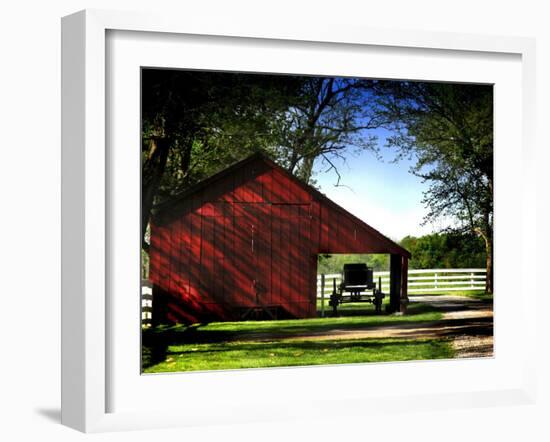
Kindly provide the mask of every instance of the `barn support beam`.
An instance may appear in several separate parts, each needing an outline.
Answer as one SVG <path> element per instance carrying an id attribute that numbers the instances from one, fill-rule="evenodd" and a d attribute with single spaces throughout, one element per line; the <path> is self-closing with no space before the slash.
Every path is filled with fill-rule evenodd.
<path id="1" fill-rule="evenodd" d="M 163 323 L 166 319 L 165 297 L 159 287 L 155 284 L 152 288 L 152 296 L 151 321 L 151 327 L 155 328 Z"/>
<path id="2" fill-rule="evenodd" d="M 405 255 L 401 257 L 402 262 L 401 269 L 401 279 L 400 302 L 400 311 L 405 314 L 406 309 L 409 302 L 408 295 L 408 259 Z"/>
<path id="3" fill-rule="evenodd" d="M 408 303 L 407 283 L 408 275 L 408 257 L 397 254 L 392 254 L 390 257 L 390 302 L 387 309 L 389 313 L 399 312 L 403 313 L 406 311 L 406 307 Z"/>
<path id="4" fill-rule="evenodd" d="M 390 302 L 387 308 L 388 313 L 392 313 L 400 311 L 401 283 L 402 285 L 402 259 L 401 255 L 395 254 L 391 254 L 390 257 Z"/>

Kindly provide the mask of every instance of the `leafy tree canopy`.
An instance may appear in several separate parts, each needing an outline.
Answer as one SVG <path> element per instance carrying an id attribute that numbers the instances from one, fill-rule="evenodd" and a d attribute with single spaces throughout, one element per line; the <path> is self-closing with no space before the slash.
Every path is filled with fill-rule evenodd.
<path id="1" fill-rule="evenodd" d="M 386 127 L 394 133 L 388 140 L 389 146 L 397 147 L 401 155 L 409 155 L 417 160 L 411 172 L 425 180 L 429 185 L 423 200 L 428 210 L 426 222 L 442 217 L 448 220 L 450 230 L 473 233 L 482 239 L 485 247 L 487 278 L 486 290 L 492 293 L 493 267 L 493 88 L 489 85 L 408 82 L 380 82 L 376 86 L 379 110 L 388 122 Z"/>

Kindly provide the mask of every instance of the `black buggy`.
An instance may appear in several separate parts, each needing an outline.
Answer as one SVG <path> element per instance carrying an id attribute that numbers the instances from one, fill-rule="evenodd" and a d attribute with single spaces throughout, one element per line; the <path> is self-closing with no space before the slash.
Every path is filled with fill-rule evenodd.
<path id="1" fill-rule="evenodd" d="M 376 313 L 381 313 L 382 309 L 382 303 L 385 296 L 381 289 L 381 278 L 379 278 L 378 287 L 373 280 L 373 269 L 368 267 L 365 263 L 354 263 L 350 264 L 344 264 L 342 281 L 337 290 L 335 278 L 333 281 L 333 292 L 330 298 L 329 305 L 332 306 L 334 316 L 337 316 L 337 308 L 339 304 L 354 302 L 365 302 L 374 304 Z"/>

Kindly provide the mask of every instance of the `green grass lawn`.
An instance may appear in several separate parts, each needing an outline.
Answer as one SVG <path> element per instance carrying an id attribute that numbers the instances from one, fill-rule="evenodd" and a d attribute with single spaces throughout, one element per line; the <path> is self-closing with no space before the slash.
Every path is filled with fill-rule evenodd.
<path id="1" fill-rule="evenodd" d="M 240 342 L 170 345 L 165 360 L 157 364 L 145 367 L 144 372 L 149 373 L 185 371 L 233 369 L 331 364 L 399 361 L 453 358 L 453 350 L 449 341 L 441 339 L 416 340 L 392 339 L 354 339 L 350 340 L 289 340 L 261 342 Z"/>
<path id="2" fill-rule="evenodd" d="M 424 295 L 433 296 L 445 295 L 458 296 L 462 296 L 466 297 L 473 298 L 484 301 L 493 301 L 493 294 L 488 294 L 483 290 L 467 290 L 447 291 L 443 290 L 440 292 L 428 292 L 424 294 L 409 294 L 409 298 L 413 298 L 416 296 L 420 296 Z"/>
<path id="3" fill-rule="evenodd" d="M 493 294 L 490 294 L 486 293 L 482 290 L 472 290 L 468 291 L 461 291 L 453 292 L 451 293 L 456 294 L 460 296 L 464 296 L 477 299 L 483 301 L 493 301 Z"/>
<path id="4" fill-rule="evenodd" d="M 427 340 L 385 339 L 308 340 L 305 336 L 336 330 L 367 330 L 375 326 L 403 323 L 416 323 L 433 321 L 441 319 L 442 313 L 428 305 L 417 303 L 411 304 L 406 315 L 375 315 L 371 304 L 361 303 L 343 305 L 339 312 L 343 316 L 307 319 L 264 321 L 219 322 L 202 325 L 163 327 L 152 330 L 144 330 L 142 362 L 144 373 L 269 367 L 347 363 L 415 360 L 446 358 L 452 357 L 452 350 L 448 341 L 435 339 Z"/>

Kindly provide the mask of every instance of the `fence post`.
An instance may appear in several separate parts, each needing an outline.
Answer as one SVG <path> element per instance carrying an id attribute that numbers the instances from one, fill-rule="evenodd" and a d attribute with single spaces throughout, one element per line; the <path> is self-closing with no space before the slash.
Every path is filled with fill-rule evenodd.
<path id="1" fill-rule="evenodd" d="M 438 287 L 438 274 L 436 271 L 434 274 L 434 288 L 437 289 Z"/>
<path id="2" fill-rule="evenodd" d="M 324 317 L 324 305 L 325 287 L 325 274 L 321 274 L 321 317 Z"/>
<path id="3" fill-rule="evenodd" d="M 470 282 L 472 290 L 474 287 L 474 274 L 472 271 L 470 275 L 471 277 Z"/>

